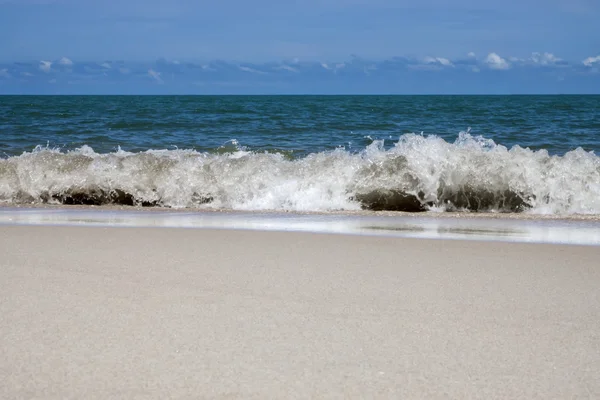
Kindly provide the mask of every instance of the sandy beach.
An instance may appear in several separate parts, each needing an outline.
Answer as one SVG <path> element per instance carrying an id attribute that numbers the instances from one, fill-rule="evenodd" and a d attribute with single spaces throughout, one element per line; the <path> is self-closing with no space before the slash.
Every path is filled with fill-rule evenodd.
<path id="1" fill-rule="evenodd" d="M 0 226 L 0 399 L 301 399 L 354 398 L 419 399 L 535 399 L 600 398 L 600 247 L 395 238 L 305 233 L 196 229 L 21 226 Z"/>

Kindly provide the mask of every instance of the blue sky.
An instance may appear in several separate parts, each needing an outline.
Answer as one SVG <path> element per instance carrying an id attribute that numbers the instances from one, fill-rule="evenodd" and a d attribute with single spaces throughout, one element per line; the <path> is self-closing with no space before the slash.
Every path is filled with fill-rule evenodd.
<path id="1" fill-rule="evenodd" d="M 136 0 L 0 0 L 0 93 L 583 93 L 600 93 L 600 0 L 505 0 L 501 1 L 469 0 L 306 0 L 302 2 L 263 0 L 248 1 Z"/>

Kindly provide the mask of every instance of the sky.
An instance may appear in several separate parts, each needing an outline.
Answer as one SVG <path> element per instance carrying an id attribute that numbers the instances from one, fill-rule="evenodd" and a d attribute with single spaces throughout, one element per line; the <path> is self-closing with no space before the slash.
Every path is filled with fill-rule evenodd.
<path id="1" fill-rule="evenodd" d="M 166 93 L 257 93 L 392 93 L 405 94 L 460 93 L 487 94 L 530 93 L 600 93 L 600 1 L 596 0 L 307 0 L 295 2 L 268 0 L 222 0 L 218 1 L 166 0 L 0 0 L 0 94 L 93 93 Z"/>

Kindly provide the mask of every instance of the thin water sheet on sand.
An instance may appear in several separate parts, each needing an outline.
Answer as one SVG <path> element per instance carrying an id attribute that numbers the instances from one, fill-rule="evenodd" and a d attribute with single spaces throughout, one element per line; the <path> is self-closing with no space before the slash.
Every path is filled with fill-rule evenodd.
<path id="1" fill-rule="evenodd" d="M 293 231 L 436 239 L 494 240 L 514 242 L 578 244 L 583 245 L 600 245 L 600 221 L 594 216 L 572 216 L 562 219 L 552 216 L 534 216 L 526 214 L 489 214 L 479 215 L 471 213 L 376 213 L 372 212 L 316 213 L 244 212 L 223 211 L 219 212 L 122 208 L 112 207 L 59 207 L 40 208 L 0 208 L 0 224 L 17 225 L 73 225 L 139 227 L 203 228 Z"/>

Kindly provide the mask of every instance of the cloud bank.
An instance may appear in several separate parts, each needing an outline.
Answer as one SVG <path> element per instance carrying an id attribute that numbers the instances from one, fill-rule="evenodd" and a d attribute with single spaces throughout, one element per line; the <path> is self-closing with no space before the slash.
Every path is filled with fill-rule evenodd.
<path id="1" fill-rule="evenodd" d="M 550 52 L 536 52 L 524 57 L 517 57 L 491 52 L 479 57 L 471 51 L 462 58 L 451 59 L 442 55 L 431 55 L 423 58 L 407 57 L 395 57 L 383 60 L 371 60 L 353 56 L 346 60 L 303 61 L 297 58 L 289 60 L 255 63 L 217 60 L 208 62 L 187 62 L 162 58 L 152 62 L 130 62 L 119 60 L 81 61 L 62 56 L 54 60 L 46 60 L 0 64 L 0 93 L 80 93 L 84 94 L 103 93 L 127 94 L 146 93 L 200 94 L 207 93 L 282 93 L 396 93 L 400 94 L 465 93 L 600 93 L 600 56 L 590 56 L 582 60 L 568 61 Z"/>
<path id="2" fill-rule="evenodd" d="M 588 67 L 591 67 L 597 64 L 600 65 L 600 55 L 593 57 L 589 57 L 584 60 L 583 59 L 583 64 Z"/>

